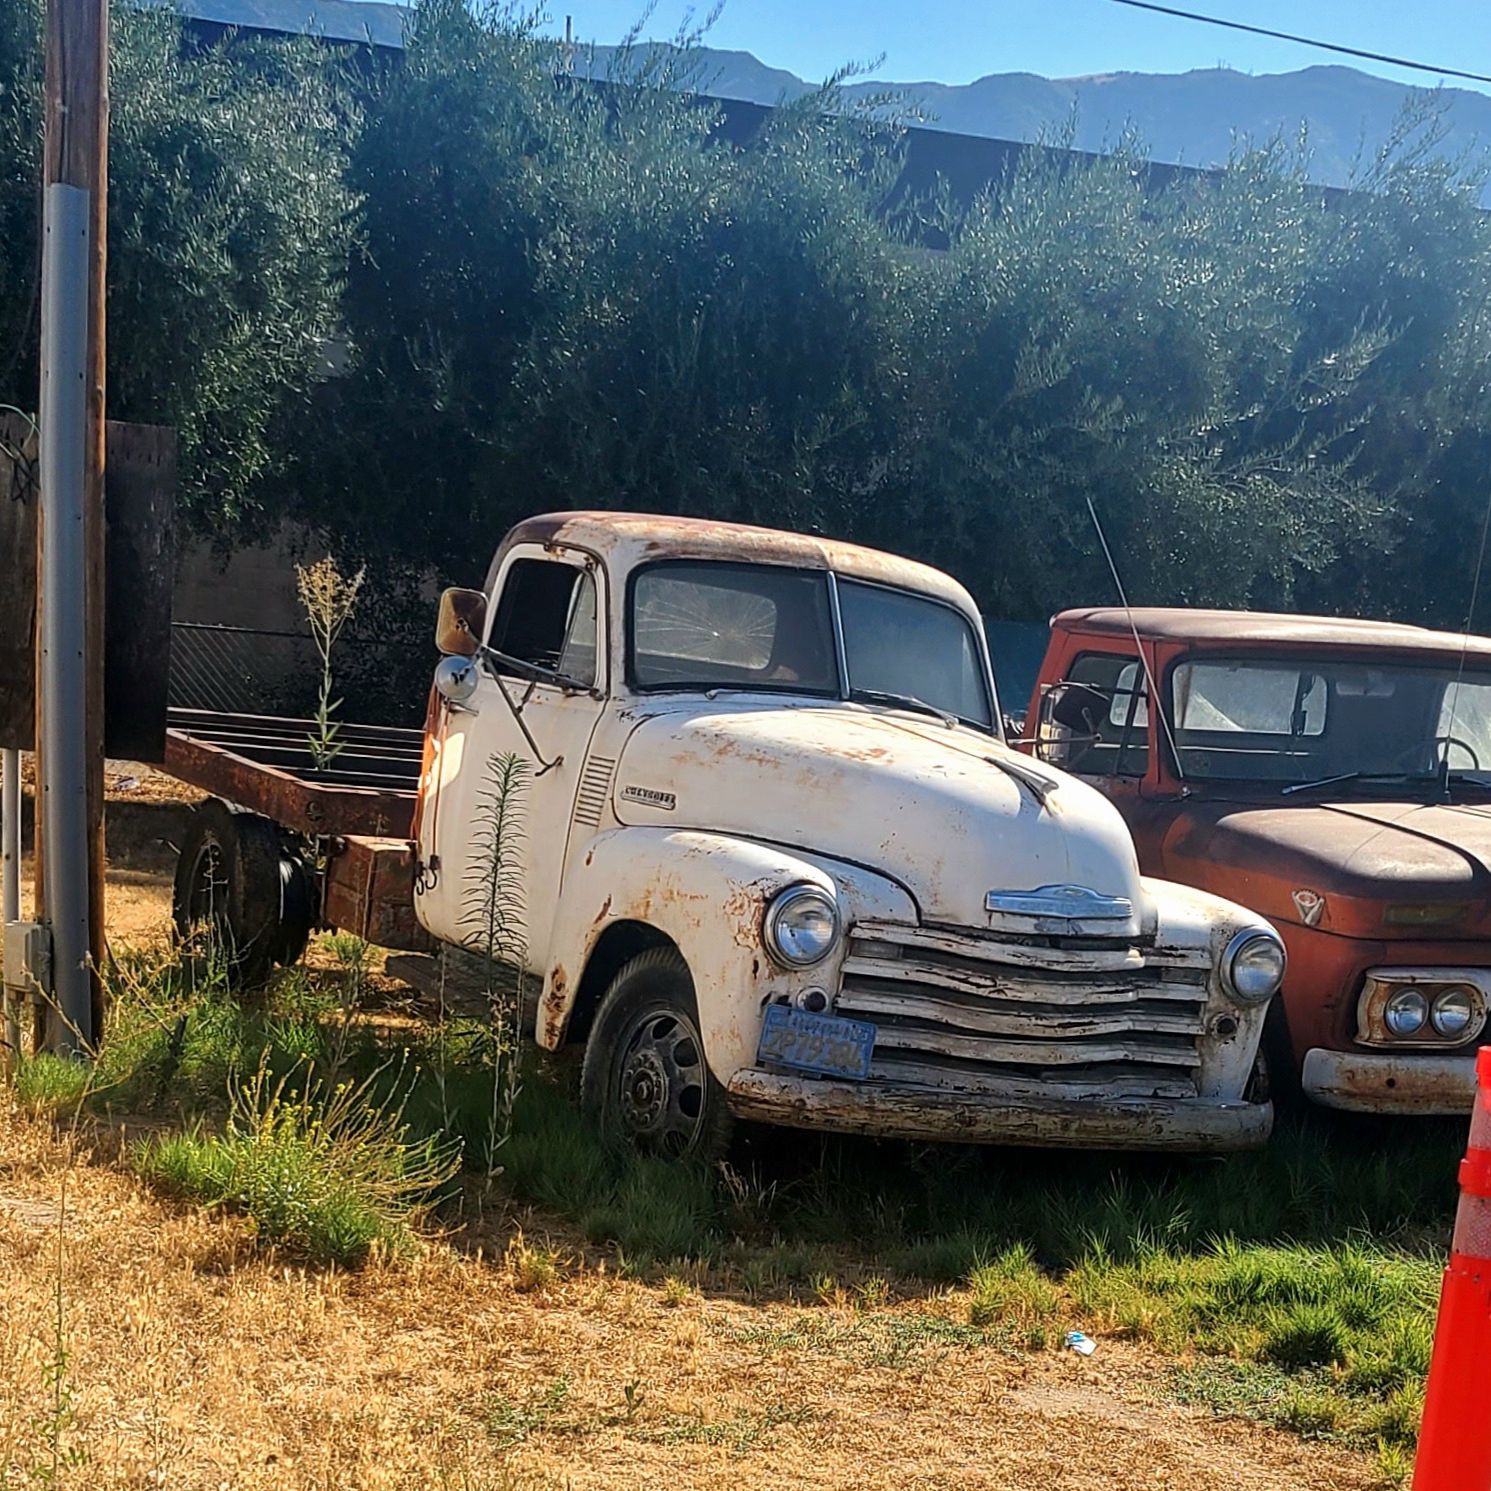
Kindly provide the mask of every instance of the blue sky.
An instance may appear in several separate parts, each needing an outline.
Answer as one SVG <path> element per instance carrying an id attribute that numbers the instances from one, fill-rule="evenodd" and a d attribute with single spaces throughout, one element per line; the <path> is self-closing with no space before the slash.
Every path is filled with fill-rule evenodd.
<path id="1" fill-rule="evenodd" d="M 1223 64 L 1248 72 L 1279 72 L 1335 61 L 1419 86 L 1434 86 L 1433 77 L 1137 10 L 1105 0 L 730 0 L 708 38 L 709 45 L 752 52 L 764 62 L 817 81 L 841 62 L 887 56 L 877 75 L 888 81 L 966 82 L 993 72 L 1026 71 L 1054 77 L 1117 71 L 1177 72 Z M 1483 0 L 1167 0 L 1183 8 L 1427 62 L 1491 75 L 1491 23 Z M 581 40 L 613 43 L 642 12 L 645 0 L 551 0 L 552 30 L 561 31 L 568 13 Z M 665 40 L 675 32 L 686 11 L 680 0 L 659 0 L 643 35 Z M 1491 93 L 1491 86 L 1459 82 L 1463 86 Z"/>

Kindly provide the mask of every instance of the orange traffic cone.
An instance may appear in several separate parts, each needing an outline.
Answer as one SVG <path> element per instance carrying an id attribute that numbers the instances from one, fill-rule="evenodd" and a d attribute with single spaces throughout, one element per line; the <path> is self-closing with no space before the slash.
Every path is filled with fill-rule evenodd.
<path id="1" fill-rule="evenodd" d="M 1491 1491 L 1491 1412 L 1487 1400 L 1487 1380 L 1491 1373 L 1491 1048 L 1483 1048 L 1477 1059 L 1477 1088 L 1467 1153 L 1460 1170 L 1461 1193 L 1449 1265 L 1444 1276 L 1412 1491 Z"/>

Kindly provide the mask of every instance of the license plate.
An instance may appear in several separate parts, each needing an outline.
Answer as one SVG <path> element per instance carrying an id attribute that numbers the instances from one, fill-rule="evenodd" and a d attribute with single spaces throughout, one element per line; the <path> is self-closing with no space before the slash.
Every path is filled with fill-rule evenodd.
<path id="1" fill-rule="evenodd" d="M 868 1078 L 877 1028 L 870 1023 L 800 1010 L 789 1006 L 774 1004 L 768 1006 L 758 1049 L 758 1061 L 815 1073 L 861 1080 Z"/>

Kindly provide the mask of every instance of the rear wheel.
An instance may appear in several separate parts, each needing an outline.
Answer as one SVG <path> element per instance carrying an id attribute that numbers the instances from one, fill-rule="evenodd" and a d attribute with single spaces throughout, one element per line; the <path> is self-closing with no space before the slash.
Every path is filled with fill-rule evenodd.
<path id="1" fill-rule="evenodd" d="M 683 958 L 674 948 L 653 948 L 636 955 L 619 971 L 602 999 L 586 1044 L 581 1077 L 582 1104 L 604 1132 L 643 1151 L 671 1158 L 720 1159 L 728 1146 L 731 1125 L 724 1092 L 706 1064 L 692 980 Z"/>
<path id="2" fill-rule="evenodd" d="M 313 887 L 307 867 L 274 822 L 257 814 L 236 812 L 216 798 L 198 805 L 188 822 L 178 855 L 173 898 L 173 918 L 178 936 L 184 941 L 208 936 L 238 982 L 251 983 L 263 978 L 275 964 L 295 962 L 304 950 L 314 918 Z"/>

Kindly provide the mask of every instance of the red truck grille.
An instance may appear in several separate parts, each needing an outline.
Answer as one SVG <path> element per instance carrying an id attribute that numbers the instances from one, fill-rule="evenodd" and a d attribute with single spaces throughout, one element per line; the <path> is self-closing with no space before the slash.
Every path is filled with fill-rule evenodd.
<path id="1" fill-rule="evenodd" d="M 863 923 L 854 928 L 835 1007 L 838 1013 L 871 1022 L 878 1028 L 871 1077 L 973 1091 L 997 1086 L 1000 1091 L 1057 1097 L 1189 1097 L 1197 1093 L 1198 1045 L 1206 1020 L 1208 962 L 1199 952 L 1193 964 L 1168 955 L 1163 968 L 1148 960 L 1141 945 L 1006 937 L 935 928 Z"/>

